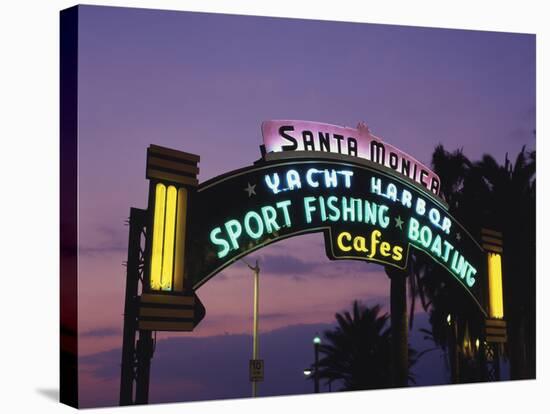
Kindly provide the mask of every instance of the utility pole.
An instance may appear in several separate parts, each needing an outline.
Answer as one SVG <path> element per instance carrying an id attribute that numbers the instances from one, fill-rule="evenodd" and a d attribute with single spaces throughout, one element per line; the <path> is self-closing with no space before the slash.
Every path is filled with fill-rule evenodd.
<path id="1" fill-rule="evenodd" d="M 241 260 L 254 272 L 254 293 L 253 316 L 253 353 L 252 357 L 253 361 L 259 361 L 259 340 L 258 336 L 259 330 L 259 278 L 260 268 L 257 259 L 255 266 L 252 266 L 245 261 Z M 252 378 L 252 397 L 257 397 L 257 379 Z M 263 376 L 263 368 L 262 370 L 262 378 Z"/>

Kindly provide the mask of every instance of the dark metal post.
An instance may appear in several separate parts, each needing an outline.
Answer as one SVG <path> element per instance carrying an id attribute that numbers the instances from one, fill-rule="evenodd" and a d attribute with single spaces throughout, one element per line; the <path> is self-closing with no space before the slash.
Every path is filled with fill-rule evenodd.
<path id="1" fill-rule="evenodd" d="M 500 381 L 500 364 L 499 357 L 498 344 L 485 342 L 484 347 L 484 355 L 486 363 L 485 372 L 486 370 L 486 377 L 487 381 Z"/>
<path id="2" fill-rule="evenodd" d="M 458 345 L 458 324 L 456 318 L 449 315 L 447 322 L 449 326 L 448 345 L 448 350 L 450 367 L 451 375 L 451 383 L 455 384 L 460 383 L 460 361 Z"/>
<path id="3" fill-rule="evenodd" d="M 500 354 L 499 350 L 500 346 L 499 344 L 494 344 L 494 364 L 495 378 L 496 382 L 501 380 L 500 359 Z"/>
<path id="4" fill-rule="evenodd" d="M 133 394 L 135 377 L 138 373 L 136 371 L 136 360 L 137 356 L 136 347 L 136 341 L 137 323 L 139 304 L 139 283 L 142 270 L 143 256 L 143 252 L 141 244 L 142 233 L 144 233 L 146 220 L 146 210 L 131 208 L 129 222 L 129 234 L 127 264 L 123 335 L 119 405 L 132 405 L 134 402 Z"/>
<path id="5" fill-rule="evenodd" d="M 136 386 L 136 393 L 135 404 L 148 404 L 149 385 L 150 369 L 151 359 L 153 355 L 153 349 L 154 345 L 152 335 L 152 331 L 148 330 L 139 330 L 139 339 L 137 343 L 137 357 Z"/>
<path id="6" fill-rule="evenodd" d="M 144 299 L 152 295 L 149 277 L 152 239 L 146 235 L 153 228 L 154 216 L 155 184 L 167 182 L 169 186 L 177 184 L 178 192 L 185 190 L 182 194 L 182 205 L 180 213 L 187 215 L 188 201 L 186 191 L 199 185 L 197 180 L 199 156 L 153 145 L 147 149 L 147 165 L 146 176 L 150 181 L 148 210 L 131 208 L 129 221 L 130 227 L 128 249 L 122 355 L 119 404 L 123 405 L 142 404 L 148 403 L 150 367 L 155 345 L 152 332 L 156 326 L 149 320 L 139 320 L 140 306 L 148 302 Z M 173 318 L 177 326 L 174 330 L 189 331 L 204 317 L 204 307 L 193 293 L 193 323 L 185 318 Z M 174 285 L 173 293 L 180 299 L 184 296 L 188 282 L 185 277 L 186 271 L 183 263 L 180 263 Z M 185 254 L 185 244 L 179 245 L 178 258 Z M 173 167 L 176 163 L 183 164 L 185 168 Z M 172 167 L 158 167 L 169 163 Z M 158 317 L 158 312 L 154 317 Z"/>
<path id="7" fill-rule="evenodd" d="M 129 405 L 133 404 L 133 385 L 135 373 L 134 373 L 136 354 L 135 342 L 136 338 L 138 310 L 138 286 L 140 278 L 140 265 L 142 260 L 141 249 L 141 236 L 145 226 L 146 214 L 145 210 L 135 208 L 131 208 L 129 222 L 129 234 L 127 264 L 125 300 L 121 371 L 119 405 Z"/>
<path id="8" fill-rule="evenodd" d="M 408 336 L 406 294 L 406 281 L 407 273 L 401 270 L 386 266 L 386 272 L 390 279 L 390 307 L 391 329 L 391 372 L 392 382 L 395 387 L 403 387 L 408 385 Z"/>

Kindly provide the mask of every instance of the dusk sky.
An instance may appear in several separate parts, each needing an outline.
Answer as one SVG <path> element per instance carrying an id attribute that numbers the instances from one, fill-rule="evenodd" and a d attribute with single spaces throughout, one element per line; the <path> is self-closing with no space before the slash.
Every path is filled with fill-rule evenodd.
<path id="1" fill-rule="evenodd" d="M 80 396 L 84 406 L 118 404 L 122 321 L 128 227 L 123 226 L 131 207 L 146 208 L 148 185 L 145 175 L 146 147 L 156 144 L 201 155 L 199 181 L 251 164 L 260 157 L 261 121 L 272 119 L 301 119 L 355 127 L 359 121 L 366 121 L 373 133 L 429 166 L 434 147 L 440 142 L 449 150 L 460 148 L 473 160 L 488 152 L 502 163 L 507 152 L 514 158 L 524 144 L 531 150 L 535 148 L 535 35 L 420 28 L 86 6 L 80 8 L 79 59 L 79 312 Z M 329 261 L 325 256 L 321 233 L 282 241 L 250 255 L 248 259 L 261 261 L 260 354 L 266 361 L 266 381 L 260 385 L 260 396 L 312 392 L 313 385 L 303 379 L 302 371 L 313 359 L 312 337 L 333 325 L 335 313 L 349 308 L 355 298 L 370 306 L 379 303 L 388 311 L 389 281 L 381 266 L 359 262 Z M 252 274 L 243 264 L 232 265 L 196 291 L 206 308 L 206 317 L 193 333 L 160 334 L 152 366 L 150 401 L 157 402 L 250 396 L 248 367 L 252 346 Z M 440 351 L 428 354 L 415 369 L 420 384 L 445 383 L 447 374 Z M 428 324 L 420 307 L 410 341 L 419 351 L 432 346 L 417 331 Z"/>

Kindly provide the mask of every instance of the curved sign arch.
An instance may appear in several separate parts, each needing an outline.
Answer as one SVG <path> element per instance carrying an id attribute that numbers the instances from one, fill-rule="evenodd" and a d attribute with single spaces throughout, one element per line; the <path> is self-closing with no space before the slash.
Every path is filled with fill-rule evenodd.
<path id="1" fill-rule="evenodd" d="M 263 157 L 251 166 L 226 173 L 200 184 L 198 178 L 200 156 L 152 144 L 147 150 L 146 178 L 150 180 L 147 210 L 131 208 L 127 269 L 121 380 L 121 403 L 132 402 L 136 368 L 149 363 L 152 352 L 152 331 L 193 331 L 205 315 L 205 309 L 195 291 L 225 268 L 249 253 L 280 240 L 308 233 L 323 233 L 326 253 L 331 260 L 360 260 L 406 269 L 412 248 L 423 251 L 446 270 L 450 277 L 474 302 L 485 317 L 484 342 L 503 343 L 507 341 L 502 294 L 502 232 L 480 228 L 482 245 L 453 217 L 439 193 L 441 185 L 438 175 L 411 156 L 373 135 L 365 124 L 359 124 L 356 129 L 308 121 L 275 120 L 262 123 L 263 144 L 260 148 Z M 137 330 L 142 346 L 141 353 L 136 348 Z M 251 362 L 259 362 L 256 355 Z"/>
<path id="2" fill-rule="evenodd" d="M 486 273 L 486 253 L 464 227 L 449 214 L 447 206 L 434 194 L 414 181 L 380 164 L 350 156 L 311 151 L 306 154 L 300 153 L 271 154 L 251 166 L 224 174 L 199 185 L 190 202 L 187 256 L 187 274 L 193 289 L 197 289 L 223 269 L 253 251 L 283 239 L 307 233 L 323 232 L 327 256 L 332 260 L 347 259 L 368 261 L 405 269 L 412 248 L 421 250 L 446 269 L 486 315 L 485 285 Z"/>

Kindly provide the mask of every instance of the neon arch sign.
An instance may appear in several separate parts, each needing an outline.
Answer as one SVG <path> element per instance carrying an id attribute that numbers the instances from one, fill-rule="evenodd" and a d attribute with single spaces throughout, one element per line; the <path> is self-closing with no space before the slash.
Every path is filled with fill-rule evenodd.
<path id="1" fill-rule="evenodd" d="M 411 248 L 421 250 L 446 269 L 467 292 L 484 312 L 485 306 L 483 281 L 485 252 L 477 242 L 447 211 L 447 207 L 439 198 L 422 187 L 392 170 L 366 160 L 359 162 L 351 157 L 340 156 L 341 159 L 321 159 L 317 153 L 316 161 L 308 157 L 262 161 L 255 165 L 220 176 L 199 185 L 191 203 L 189 231 L 189 273 L 193 289 L 197 289 L 223 269 L 242 257 L 269 244 L 297 235 L 319 232 L 324 234 L 326 255 L 332 260 L 349 259 L 379 263 L 403 269 L 407 267 Z"/>
<path id="2" fill-rule="evenodd" d="M 412 157 L 372 135 L 364 123 L 354 129 L 306 121 L 267 121 L 262 124 L 263 144 L 260 148 L 262 157 L 250 166 L 226 173 L 202 183 L 197 180 L 199 156 L 152 145 L 148 150 L 147 177 L 151 180 L 148 212 L 150 216 L 148 230 L 153 236 L 147 247 L 149 281 L 145 290 L 164 294 L 191 294 L 222 270 L 249 253 L 280 240 L 307 233 L 323 233 L 326 253 L 331 260 L 362 260 L 406 270 L 412 249 L 422 251 L 443 268 L 477 305 L 485 316 L 502 318 L 502 295 L 500 257 L 502 250 L 495 242 L 494 232 L 481 237 L 483 246 L 450 214 L 447 204 L 439 195 L 440 179 L 435 173 Z M 489 260 L 488 252 L 494 252 L 496 259 Z"/>

